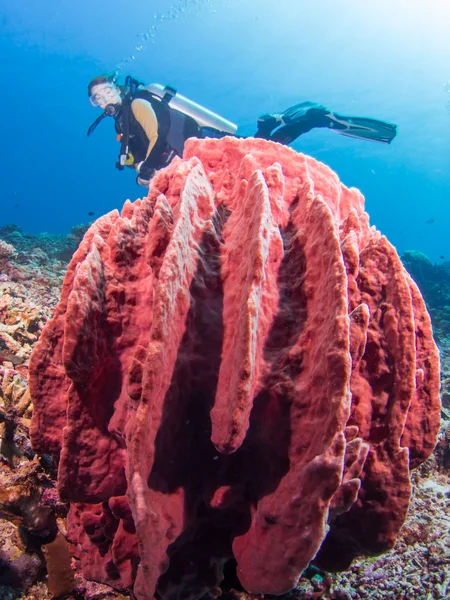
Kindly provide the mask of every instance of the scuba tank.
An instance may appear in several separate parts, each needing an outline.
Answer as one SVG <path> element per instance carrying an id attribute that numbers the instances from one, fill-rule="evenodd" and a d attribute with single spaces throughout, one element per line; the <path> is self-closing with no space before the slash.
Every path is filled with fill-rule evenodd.
<path id="1" fill-rule="evenodd" d="M 209 127 L 232 135 L 236 134 L 238 126 L 224 118 L 178 93 L 175 89 L 168 86 L 165 87 L 160 84 L 149 84 L 143 88 L 161 100 L 166 102 L 170 108 L 174 109 L 192 118 L 202 127 Z"/>

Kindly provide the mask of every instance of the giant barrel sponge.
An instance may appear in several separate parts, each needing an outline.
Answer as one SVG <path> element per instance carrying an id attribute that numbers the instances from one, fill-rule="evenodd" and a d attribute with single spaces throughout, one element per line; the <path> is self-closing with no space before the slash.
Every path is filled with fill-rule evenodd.
<path id="1" fill-rule="evenodd" d="M 154 177 L 148 196 L 101 217 L 89 229 L 68 267 L 59 305 L 42 334 L 30 361 L 30 386 L 34 404 L 31 439 L 35 450 L 58 458 L 58 494 L 69 504 L 68 535 L 85 577 L 122 589 L 132 588 L 137 599 L 184 597 L 198 599 L 221 583 L 225 564 L 234 565 L 242 586 L 251 593 L 281 594 L 293 588 L 303 570 L 313 561 L 329 570 L 346 569 L 357 555 L 376 555 L 392 547 L 407 512 L 411 490 L 410 474 L 433 450 L 439 426 L 439 357 L 424 300 L 391 244 L 369 222 L 360 191 L 346 188 L 328 167 L 286 147 L 258 139 L 189 140 L 184 155 Z"/>

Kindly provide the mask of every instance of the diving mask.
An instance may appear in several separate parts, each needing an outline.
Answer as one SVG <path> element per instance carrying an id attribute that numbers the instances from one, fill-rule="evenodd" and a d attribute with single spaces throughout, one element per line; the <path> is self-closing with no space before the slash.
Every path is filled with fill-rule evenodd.
<path id="1" fill-rule="evenodd" d="M 104 109 L 107 106 L 111 104 L 116 105 L 121 103 L 121 97 L 119 88 L 114 84 L 109 82 L 105 82 L 93 86 L 91 95 L 89 98 L 91 105 L 95 107 L 99 107 Z"/>

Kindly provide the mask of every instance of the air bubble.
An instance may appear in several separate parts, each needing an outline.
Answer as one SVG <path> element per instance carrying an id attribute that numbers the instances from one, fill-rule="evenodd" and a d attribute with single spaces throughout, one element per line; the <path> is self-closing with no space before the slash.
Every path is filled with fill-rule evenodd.
<path id="1" fill-rule="evenodd" d="M 198 13 L 201 7 L 208 7 L 212 14 L 217 14 L 217 8 L 213 6 L 218 0 L 180 0 L 173 4 L 167 11 L 161 14 L 153 13 L 153 24 L 148 27 L 146 32 L 139 33 L 135 36 L 142 42 L 135 46 L 135 51 L 142 52 L 146 47 L 149 42 L 156 44 L 156 33 L 160 27 L 165 25 L 165 22 L 189 17 Z M 119 76 L 121 70 L 130 62 L 136 60 L 134 55 L 117 62 L 116 68 Z M 230 3 L 226 1 L 227 8 Z"/>

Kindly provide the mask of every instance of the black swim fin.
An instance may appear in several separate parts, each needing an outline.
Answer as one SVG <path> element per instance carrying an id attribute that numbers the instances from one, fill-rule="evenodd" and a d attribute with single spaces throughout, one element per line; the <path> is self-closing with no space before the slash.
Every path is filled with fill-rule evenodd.
<path id="1" fill-rule="evenodd" d="M 375 119 L 362 117 L 354 117 L 344 116 L 337 113 L 329 112 L 325 117 L 328 121 L 328 127 L 332 130 L 339 134 L 351 137 L 383 143 L 390 144 L 395 137 L 397 132 L 397 126 L 393 124 Z"/>
<path id="2" fill-rule="evenodd" d="M 342 135 L 388 144 L 393 140 L 396 134 L 396 125 L 374 119 L 362 117 L 349 117 L 334 113 L 322 105 L 307 101 L 295 105 L 280 114 L 274 113 L 261 116 L 258 120 L 258 130 L 255 136 L 274 141 L 287 145 L 303 134 L 315 128 L 328 128 Z"/>

